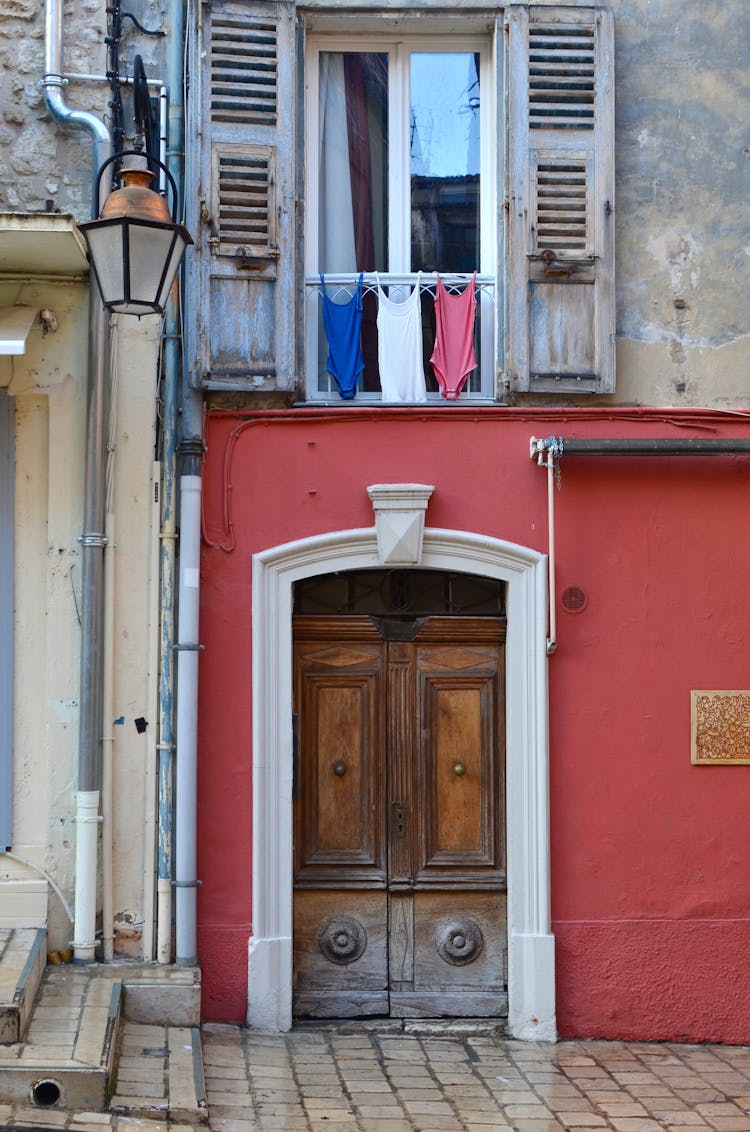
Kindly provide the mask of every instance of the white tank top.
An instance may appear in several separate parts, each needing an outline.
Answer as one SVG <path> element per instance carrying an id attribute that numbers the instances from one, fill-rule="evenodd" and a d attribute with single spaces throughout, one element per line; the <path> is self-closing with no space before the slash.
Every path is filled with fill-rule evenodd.
<path id="1" fill-rule="evenodd" d="M 383 401 L 396 402 L 422 402 L 427 400 L 423 361 L 423 349 L 420 298 L 420 274 L 410 295 L 402 302 L 395 302 L 383 292 L 378 278 L 378 312 L 377 316 L 379 372 Z"/>

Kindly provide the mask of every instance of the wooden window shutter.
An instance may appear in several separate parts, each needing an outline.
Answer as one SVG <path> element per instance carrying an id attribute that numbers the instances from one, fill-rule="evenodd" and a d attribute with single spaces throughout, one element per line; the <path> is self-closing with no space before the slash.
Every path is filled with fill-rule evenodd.
<path id="1" fill-rule="evenodd" d="M 507 367 L 514 392 L 563 393 L 611 393 L 615 386 L 613 21 L 610 11 L 576 8 L 526 8 L 513 6 L 508 10 L 509 72 L 508 356 Z"/>
<path id="2" fill-rule="evenodd" d="M 206 387 L 265 391 L 294 389 L 296 382 L 295 260 L 296 250 L 295 183 L 295 5 L 287 0 L 268 0 L 250 5 L 236 0 L 214 0 L 205 7 L 202 40 L 192 70 L 200 68 L 199 92 L 191 109 L 193 135 L 201 138 L 200 180 L 194 193 L 197 229 L 195 283 L 199 317 L 188 321 L 189 348 L 200 383 Z"/>

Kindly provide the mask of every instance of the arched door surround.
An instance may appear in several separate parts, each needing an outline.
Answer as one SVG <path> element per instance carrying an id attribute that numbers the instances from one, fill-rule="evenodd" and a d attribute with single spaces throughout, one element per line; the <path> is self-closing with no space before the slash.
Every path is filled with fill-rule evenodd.
<path id="1" fill-rule="evenodd" d="M 424 533 L 420 568 L 480 574 L 507 582 L 506 779 L 508 889 L 509 1031 L 516 1039 L 553 1041 L 556 1037 L 555 1010 L 554 939 L 550 930 L 547 668 L 547 589 L 545 556 L 525 547 L 474 533 L 427 528 Z M 248 956 L 248 1026 L 265 1031 L 287 1031 L 292 1023 L 292 629 L 293 584 L 300 579 L 324 573 L 381 567 L 375 527 L 324 534 L 275 547 L 253 557 L 253 927 Z"/>

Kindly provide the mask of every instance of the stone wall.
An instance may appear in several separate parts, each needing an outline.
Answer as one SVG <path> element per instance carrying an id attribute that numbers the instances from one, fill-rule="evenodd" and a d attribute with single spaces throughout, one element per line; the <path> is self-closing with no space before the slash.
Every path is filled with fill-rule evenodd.
<path id="1" fill-rule="evenodd" d="M 0 0 L 0 211 L 13 212 L 51 211 L 74 214 L 79 219 L 89 219 L 91 206 L 92 146 L 87 131 L 64 129 L 53 119 L 46 106 L 42 84 L 45 46 L 45 0 Z M 64 4 L 63 25 L 64 54 L 63 69 L 65 76 L 96 76 L 98 81 L 86 81 L 71 77 L 63 90 L 63 98 L 70 109 L 91 112 L 104 119 L 109 113 L 110 87 L 103 78 L 107 69 L 105 0 L 69 0 Z M 159 77 L 159 42 L 139 35 L 130 21 L 125 21 L 121 73 L 131 76 L 134 53 L 142 54 L 149 76 Z M 147 28 L 161 27 L 163 20 L 160 4 L 134 2 L 123 5 Z"/>
<path id="2" fill-rule="evenodd" d="M 618 328 L 618 402 L 736 406 L 744 399 L 750 288 L 750 192 L 749 82 L 750 26 L 745 0 L 610 0 L 615 16 L 616 56 L 616 190 Z M 87 218 L 90 210 L 91 144 L 85 132 L 64 130 L 48 115 L 41 86 L 44 63 L 44 4 L 36 0 L 0 0 L 0 211 L 56 210 Z M 105 0 L 71 0 L 64 6 L 64 73 L 103 75 L 107 68 Z M 143 36 L 126 20 L 121 71 L 131 75 L 135 52 L 142 54 L 150 76 L 159 77 L 161 41 Z M 70 107 L 107 114 L 108 85 L 72 80 L 64 90 Z M 158 2 L 136 2 L 133 12 L 146 27 L 162 27 L 163 17 Z"/>

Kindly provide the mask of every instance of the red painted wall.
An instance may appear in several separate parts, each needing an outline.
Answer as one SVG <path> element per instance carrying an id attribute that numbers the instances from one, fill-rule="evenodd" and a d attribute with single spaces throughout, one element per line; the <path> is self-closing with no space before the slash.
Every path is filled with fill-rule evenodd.
<path id="1" fill-rule="evenodd" d="M 750 988 L 743 972 L 750 939 L 750 767 L 695 768 L 690 764 L 690 690 L 750 688 L 749 552 L 750 457 L 581 457 L 563 456 L 561 489 L 557 495 L 557 591 L 579 585 L 589 597 L 585 611 L 572 615 L 558 607 L 558 650 L 550 660 L 550 716 L 552 911 L 557 950 L 557 1016 L 561 1036 L 750 1042 Z M 529 459 L 529 437 L 750 437 L 750 422 L 718 414 L 651 410 L 441 409 L 301 410 L 245 416 L 212 412 L 208 417 L 204 491 L 205 535 L 202 570 L 199 772 L 199 949 L 203 967 L 205 1019 L 243 1021 L 246 1008 L 247 941 L 251 930 L 251 555 L 274 545 L 333 530 L 373 526 L 366 486 L 384 481 L 435 484 L 427 525 L 479 532 L 547 552 L 547 474 Z"/>

